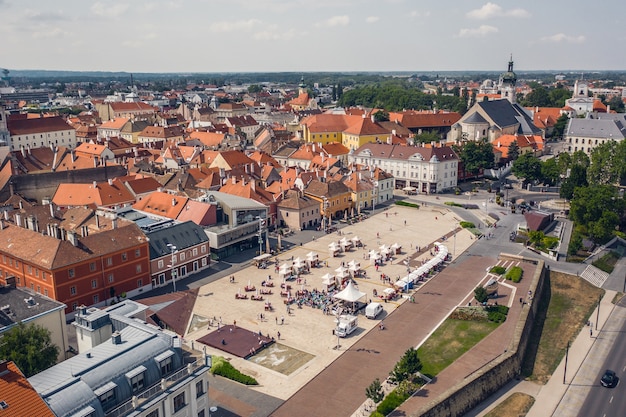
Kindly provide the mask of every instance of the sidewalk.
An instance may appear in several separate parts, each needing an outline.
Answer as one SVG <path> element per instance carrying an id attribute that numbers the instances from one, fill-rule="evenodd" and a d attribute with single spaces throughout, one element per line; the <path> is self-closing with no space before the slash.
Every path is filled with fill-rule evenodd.
<path id="1" fill-rule="evenodd" d="M 541 417 L 552 416 L 559 406 L 569 387 L 596 341 L 596 337 L 590 337 L 589 327 L 585 325 L 572 344 L 569 349 L 567 374 L 565 378 L 566 384 L 563 383 L 563 378 L 565 366 L 565 358 L 563 358 L 547 384 L 543 386 L 529 381 L 513 381 L 486 401 L 492 403 L 477 414 L 471 413 L 470 416 L 480 417 L 485 415 L 512 394 L 516 392 L 526 393 L 535 397 L 534 405 L 525 417 Z M 615 306 L 612 301 L 616 293 L 615 291 L 607 291 L 601 301 L 600 306 L 599 322 L 597 324 L 597 331 L 595 321 L 598 316 L 597 307 L 593 312 L 589 320 L 593 322 L 593 335 L 598 334 L 605 324 Z M 570 416 L 559 413 L 559 416 Z M 580 398 L 581 404 L 585 398 Z"/>

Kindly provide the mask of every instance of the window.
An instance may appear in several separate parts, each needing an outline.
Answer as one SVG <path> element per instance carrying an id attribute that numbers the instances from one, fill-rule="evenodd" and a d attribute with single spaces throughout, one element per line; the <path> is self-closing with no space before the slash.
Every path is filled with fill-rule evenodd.
<path id="1" fill-rule="evenodd" d="M 161 372 L 161 376 L 165 376 L 171 372 L 172 370 L 172 359 L 173 358 L 169 357 L 160 362 L 159 364 Z"/>
<path id="2" fill-rule="evenodd" d="M 158 260 L 158 268 L 161 269 L 164 267 L 164 261 L 162 260 Z"/>
<path id="3" fill-rule="evenodd" d="M 44 288 L 44 294 L 47 298 L 48 294 L 48 289 Z"/>
<path id="4" fill-rule="evenodd" d="M 37 289 L 37 293 L 41 294 L 41 288 L 38 284 Z"/>
<path id="5" fill-rule="evenodd" d="M 201 263 L 203 268 L 204 267 L 207 265 L 207 260 L 205 256 L 204 259 L 203 257 Z"/>
<path id="6" fill-rule="evenodd" d="M 142 266 L 141 264 L 137 264 L 136 267 L 136 273 L 141 273 L 142 271 Z"/>
<path id="7" fill-rule="evenodd" d="M 78 307 L 78 305 L 75 301 L 73 304 L 72 302 L 72 311 L 76 311 Z"/>
<path id="8" fill-rule="evenodd" d="M 70 294 L 72 295 L 76 295 L 77 291 L 76 292 L 76 288 L 75 286 L 71 286 L 70 289 Z"/>
<path id="9" fill-rule="evenodd" d="M 202 381 L 198 381 L 196 384 L 196 398 L 198 398 L 204 394 L 204 382 Z"/>
<path id="10" fill-rule="evenodd" d="M 91 281 L 91 285 L 92 289 L 98 288 L 97 287 L 97 280 L 93 279 Z"/>
<path id="11" fill-rule="evenodd" d="M 98 296 L 97 294 L 93 296 L 93 304 L 95 304 L 99 303 L 99 294 Z"/>
<path id="12" fill-rule="evenodd" d="M 122 261 L 126 261 L 127 259 L 127 253 L 125 252 L 121 254 L 121 257 Z"/>
<path id="13" fill-rule="evenodd" d="M 89 268 L 91 272 L 94 272 L 96 270 L 96 266 L 95 262 L 91 262 L 89 265 Z"/>
<path id="14" fill-rule="evenodd" d="M 180 261 L 184 261 L 185 259 L 185 252 L 181 252 L 180 255 Z"/>
<path id="15" fill-rule="evenodd" d="M 113 283 L 114 281 L 114 276 L 112 273 L 108 275 L 108 281 L 109 283 Z"/>
<path id="16" fill-rule="evenodd" d="M 106 257 L 106 266 L 111 266 L 113 264 L 113 260 L 112 257 L 108 257 L 107 259 Z"/>
<path id="17" fill-rule="evenodd" d="M 140 249 L 136 249 L 135 252 L 135 257 L 137 258 L 141 256 L 141 251 Z"/>
<path id="18" fill-rule="evenodd" d="M 74 268 L 72 268 L 68 270 L 68 274 L 69 278 L 74 278 L 75 276 L 75 272 Z"/>
<path id="19" fill-rule="evenodd" d="M 138 279 L 140 280 L 137 280 L 137 288 L 141 288 L 143 286 L 143 282 L 142 279 Z"/>
<path id="20" fill-rule="evenodd" d="M 146 417 L 159 417 L 159 410 L 157 409 L 152 411 L 147 414 L 146 413 Z"/>
<path id="21" fill-rule="evenodd" d="M 28 274 L 32 274 L 32 269 L 31 265 L 27 265 L 27 272 Z"/>
<path id="22" fill-rule="evenodd" d="M 198 254 L 198 250 L 197 248 L 193 248 L 192 252 L 192 256 L 196 257 Z"/>
<path id="23" fill-rule="evenodd" d="M 178 412 L 179 411 L 186 406 L 185 401 L 185 394 L 184 392 L 174 397 L 173 402 L 174 408 L 174 412 Z"/>
<path id="24" fill-rule="evenodd" d="M 205 410 L 200 410 L 198 413 L 198 417 L 205 417 Z"/>
<path id="25" fill-rule="evenodd" d="M 143 389 L 144 387 L 144 374 L 145 373 L 141 372 L 137 375 L 133 376 L 130 380 L 131 386 L 133 393 L 135 393 Z"/>
<path id="26" fill-rule="evenodd" d="M 201 248 L 201 253 L 206 253 L 206 245 L 202 245 Z"/>

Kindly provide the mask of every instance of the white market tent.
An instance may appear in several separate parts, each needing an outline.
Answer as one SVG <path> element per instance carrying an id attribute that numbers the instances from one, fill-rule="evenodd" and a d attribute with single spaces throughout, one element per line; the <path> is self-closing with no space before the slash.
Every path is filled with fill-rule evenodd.
<path id="1" fill-rule="evenodd" d="M 341 266 L 334 270 L 337 274 L 335 275 L 341 279 L 349 276 L 348 269 L 344 267 Z"/>
<path id="2" fill-rule="evenodd" d="M 350 281 L 346 287 L 341 291 L 332 297 L 347 302 L 356 302 L 367 294 L 362 292 L 355 287 L 351 281 Z"/>
<path id="3" fill-rule="evenodd" d="M 307 260 L 310 261 L 314 261 L 318 260 L 318 254 L 312 251 L 306 255 Z"/>
<path id="4" fill-rule="evenodd" d="M 322 284 L 326 286 L 334 285 L 336 282 L 335 276 L 329 273 L 326 273 L 326 274 L 322 276 Z"/>
<path id="5" fill-rule="evenodd" d="M 355 235 L 351 240 L 355 245 L 359 245 L 361 242 L 360 238 L 359 237 Z"/>
<path id="6" fill-rule="evenodd" d="M 339 245 L 335 242 L 331 242 L 328 246 L 330 252 L 333 254 L 340 251 L 340 249 Z"/>
<path id="7" fill-rule="evenodd" d="M 352 242 L 345 237 L 343 237 L 340 241 L 339 243 L 341 247 L 345 250 L 351 248 L 352 244 Z"/>

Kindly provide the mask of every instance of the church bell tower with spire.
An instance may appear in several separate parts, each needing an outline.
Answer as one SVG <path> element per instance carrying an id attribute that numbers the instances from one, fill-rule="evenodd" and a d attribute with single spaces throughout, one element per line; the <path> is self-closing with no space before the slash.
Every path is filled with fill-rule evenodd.
<path id="1" fill-rule="evenodd" d="M 508 71 L 500 75 L 499 86 L 500 90 L 502 99 L 508 99 L 513 105 L 516 101 L 516 92 L 515 88 L 517 79 L 515 72 L 513 70 L 513 59 L 511 54 L 510 60 L 508 64 Z"/>

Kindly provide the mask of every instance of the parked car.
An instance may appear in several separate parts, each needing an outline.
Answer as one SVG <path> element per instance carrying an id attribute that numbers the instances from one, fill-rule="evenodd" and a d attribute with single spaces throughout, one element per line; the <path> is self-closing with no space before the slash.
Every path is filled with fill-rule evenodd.
<path id="1" fill-rule="evenodd" d="M 611 370 L 606 370 L 602 377 L 600 381 L 602 386 L 609 388 L 612 388 L 616 386 L 618 382 L 618 377 L 617 377 L 615 372 Z"/>

